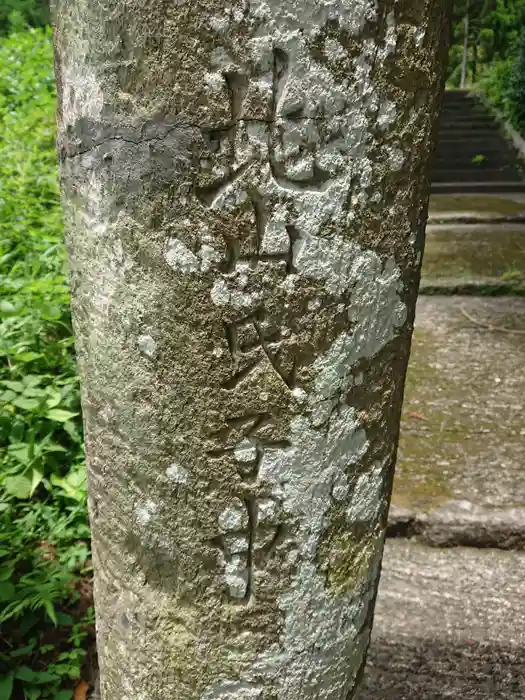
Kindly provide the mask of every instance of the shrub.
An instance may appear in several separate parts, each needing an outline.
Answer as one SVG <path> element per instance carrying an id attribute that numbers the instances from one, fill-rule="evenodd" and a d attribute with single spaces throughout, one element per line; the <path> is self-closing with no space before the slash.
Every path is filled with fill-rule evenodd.
<path id="1" fill-rule="evenodd" d="M 86 633 L 78 629 L 78 576 L 89 572 L 89 531 L 87 523 L 85 478 L 78 380 L 76 373 L 60 214 L 54 127 L 55 89 L 52 68 L 52 46 L 50 30 L 28 29 L 0 39 L 0 640 L 0 700 L 5 700 L 22 684 L 26 698 L 61 697 L 61 686 L 79 673 L 82 653 L 77 642 Z M 55 663 L 57 638 L 69 648 L 61 653 L 64 663 Z"/>

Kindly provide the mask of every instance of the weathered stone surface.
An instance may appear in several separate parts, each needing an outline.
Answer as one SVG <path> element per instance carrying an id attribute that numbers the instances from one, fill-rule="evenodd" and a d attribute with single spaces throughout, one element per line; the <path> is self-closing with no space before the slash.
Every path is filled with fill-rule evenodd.
<path id="1" fill-rule="evenodd" d="M 508 293 L 521 294 L 525 293 L 525 225 L 498 224 L 466 225 L 428 225 L 426 231 L 426 239 L 420 290 L 423 293 L 466 293 L 485 294 Z"/>
<path id="2" fill-rule="evenodd" d="M 488 221 L 520 220 L 525 218 L 525 194 L 492 194 L 488 193 L 483 195 L 469 194 L 432 194 L 430 201 L 428 223 L 435 223 L 457 221 L 473 222 Z"/>
<path id="3" fill-rule="evenodd" d="M 83 394 L 103 700 L 337 700 L 352 697 L 368 642 L 385 530 L 428 201 L 428 164 L 443 81 L 448 7 L 446 0 L 253 0 L 180 0 L 176 2 L 59 0 L 56 28 L 59 138 L 74 321 Z"/>
<path id="4" fill-rule="evenodd" d="M 525 469 L 525 425 L 524 420 L 525 394 L 525 300 L 520 298 L 422 297 L 418 301 L 415 330 L 406 386 L 399 454 L 390 519 L 392 534 L 419 533 L 428 540 L 437 543 L 491 544 L 506 547 L 525 544 Z"/>
<path id="5" fill-rule="evenodd" d="M 522 700 L 525 695 L 525 661 L 523 653 L 525 642 L 525 554 L 466 548 L 440 550 L 398 540 L 391 540 L 386 545 L 372 641 L 361 700 Z"/>

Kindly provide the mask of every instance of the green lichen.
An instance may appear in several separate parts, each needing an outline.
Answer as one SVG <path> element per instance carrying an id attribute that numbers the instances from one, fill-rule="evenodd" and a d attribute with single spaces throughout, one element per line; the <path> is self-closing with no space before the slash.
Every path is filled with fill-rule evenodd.
<path id="1" fill-rule="evenodd" d="M 349 526 L 343 519 L 345 514 L 340 512 L 326 534 L 318 550 L 319 567 L 325 577 L 327 589 L 337 596 L 343 597 L 352 593 L 360 583 L 368 580 L 371 565 L 377 554 L 378 549 L 381 545 L 381 531 L 379 525 L 371 530 L 369 523 L 356 523 Z"/>

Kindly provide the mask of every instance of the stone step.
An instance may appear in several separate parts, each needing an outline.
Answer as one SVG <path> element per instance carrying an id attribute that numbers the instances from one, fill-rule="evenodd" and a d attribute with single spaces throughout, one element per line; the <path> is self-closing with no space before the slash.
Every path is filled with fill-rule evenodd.
<path id="1" fill-rule="evenodd" d="M 521 297 L 492 298 L 470 297 L 422 296 L 418 299 L 414 337 L 405 391 L 398 459 L 389 524 L 390 535 L 416 535 L 426 542 L 438 545 L 467 545 L 483 547 L 519 548 L 525 547 L 525 298 Z"/>
<path id="2" fill-rule="evenodd" d="M 464 100 L 477 100 L 479 99 L 476 92 L 466 89 L 458 88 L 456 89 L 450 89 L 445 91 L 443 97 L 443 101 L 447 103 Z"/>
<path id="3" fill-rule="evenodd" d="M 464 194 L 475 195 L 479 195 L 483 193 L 508 195 L 513 194 L 525 193 L 525 182 L 521 181 L 483 182 L 457 181 L 453 180 L 449 182 L 431 182 L 431 190 L 432 194 L 449 195 Z"/>
<path id="4" fill-rule="evenodd" d="M 461 118 L 464 116 L 477 115 L 481 115 L 493 117 L 494 113 L 490 111 L 487 107 L 480 102 L 474 100 L 471 104 L 464 103 L 451 105 L 443 104 L 440 114 L 442 116 L 446 115 L 457 116 Z"/>
<path id="5" fill-rule="evenodd" d="M 492 122 L 496 121 L 494 115 L 484 109 L 475 107 L 476 108 L 469 108 L 447 109 L 442 110 L 439 117 L 439 124 L 454 122 L 468 122 L 482 119 L 491 120 Z"/>
<path id="6" fill-rule="evenodd" d="M 434 155 L 433 166 L 434 171 L 438 170 L 465 169 L 473 169 L 480 171 L 510 167 L 517 168 L 521 165 L 521 161 L 511 152 L 504 152 L 488 154 L 476 153 L 472 154 L 459 151 L 454 154 L 447 154 L 437 153 Z"/>
<path id="7" fill-rule="evenodd" d="M 498 169 L 477 169 L 473 167 L 468 169 L 452 169 L 454 168 L 434 170 L 432 174 L 432 181 L 437 183 L 464 182 L 506 182 L 513 181 L 522 182 L 523 178 L 517 170 L 509 167 Z"/>
<path id="8" fill-rule="evenodd" d="M 478 100 L 474 99 L 469 101 L 455 102 L 450 103 L 446 102 L 443 103 L 441 111 L 442 114 L 453 114 L 476 113 L 488 114 L 488 110 L 483 103 Z"/>
<path id="9" fill-rule="evenodd" d="M 483 124 L 479 125 L 470 125 L 466 124 L 456 124 L 453 128 L 439 129 L 439 137 L 443 139 L 448 138 L 472 138 L 482 139 L 489 138 L 504 138 L 496 126 L 488 126 Z"/>
<path id="10" fill-rule="evenodd" d="M 389 540 L 386 544 L 372 637 L 360 700 L 523 700 L 525 696 L 525 610 L 523 603 L 525 592 L 525 553 L 460 548 L 441 550 L 401 540 Z"/>
<path id="11" fill-rule="evenodd" d="M 466 139 L 453 134 L 442 134 L 438 140 L 437 147 L 443 146 L 458 147 L 468 144 L 469 147 L 475 147 L 481 150 L 485 147 L 487 149 L 496 149 L 504 146 L 508 147 L 512 147 L 510 143 L 503 136 L 498 133 L 493 133 L 487 138 L 481 138 L 476 135 L 471 135 Z"/>
<path id="12" fill-rule="evenodd" d="M 455 90 L 445 90 L 443 97 L 443 103 L 448 104 L 456 102 L 478 100 L 476 94 L 468 90 L 460 89 Z"/>
<path id="13" fill-rule="evenodd" d="M 466 143 L 454 145 L 447 145 L 439 144 L 433 155 L 434 161 L 447 159 L 452 160 L 462 158 L 467 158 L 471 160 L 486 162 L 490 160 L 494 161 L 498 158 L 506 158 L 519 165 L 525 165 L 525 160 L 520 157 L 511 147 L 504 143 L 496 148 L 481 148 L 476 144 L 473 145 L 467 142 Z"/>
<path id="14" fill-rule="evenodd" d="M 518 294 L 525 295 L 525 223 L 520 225 L 503 224 L 497 225 L 484 224 L 464 225 L 459 224 L 437 225 L 427 225 L 426 238 L 420 293 L 479 294 Z"/>
<path id="15" fill-rule="evenodd" d="M 439 133 L 443 136 L 449 134 L 453 134 L 467 132 L 476 135 L 484 134 L 493 135 L 499 133 L 499 126 L 497 122 L 484 120 L 483 121 L 471 122 L 449 122 L 444 125 L 439 125 Z"/>
<path id="16" fill-rule="evenodd" d="M 475 142 L 496 147 L 502 144 L 509 144 L 509 142 L 496 128 L 490 129 L 473 129 L 466 126 L 463 128 L 456 128 L 453 130 L 439 131 L 438 138 L 438 143 L 456 142 L 463 143 L 473 143 Z"/>
<path id="17" fill-rule="evenodd" d="M 525 195 L 517 193 L 497 195 L 489 193 L 483 195 L 469 194 L 432 194 L 429 207 L 429 223 L 444 221 L 452 222 L 459 221 L 468 217 L 476 222 L 485 221 L 496 221 L 507 218 L 522 220 L 525 215 Z"/>
<path id="18" fill-rule="evenodd" d="M 482 155 L 488 158 L 496 157 L 500 155 L 516 157 L 515 149 L 509 144 L 503 141 L 495 141 L 490 144 L 485 144 L 477 142 L 462 142 L 454 141 L 438 142 L 435 152 L 435 157 L 447 157 L 468 156 L 473 157 Z"/>
<path id="19" fill-rule="evenodd" d="M 463 128 L 479 127 L 480 125 L 487 126 L 487 128 L 499 128 L 499 124 L 495 118 L 489 114 L 469 114 L 459 113 L 456 115 L 443 114 L 443 112 L 440 117 L 439 124 L 440 131 L 452 130 L 458 127 Z"/>

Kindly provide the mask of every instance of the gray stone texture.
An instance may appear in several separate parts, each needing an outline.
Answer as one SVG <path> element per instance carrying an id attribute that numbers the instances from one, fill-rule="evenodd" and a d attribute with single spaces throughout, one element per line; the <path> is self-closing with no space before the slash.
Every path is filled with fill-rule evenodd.
<path id="1" fill-rule="evenodd" d="M 352 697 L 368 643 L 385 529 L 427 210 L 427 174 L 443 80 L 448 3 L 443 0 L 402 0 L 377 4 L 372 0 L 280 0 L 225 3 L 221 0 L 183 0 L 179 2 L 57 0 L 55 37 L 60 155 L 75 332 L 83 395 L 103 700 L 341 700 Z"/>
<path id="2" fill-rule="evenodd" d="M 525 695 L 525 661 L 523 655 L 525 640 L 525 616 L 523 602 L 525 594 L 525 553 L 465 548 L 437 549 L 402 540 L 389 540 L 386 545 L 371 648 L 360 700 L 521 700 Z"/>

